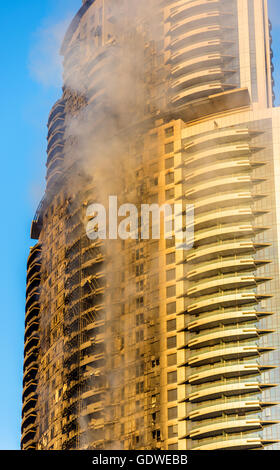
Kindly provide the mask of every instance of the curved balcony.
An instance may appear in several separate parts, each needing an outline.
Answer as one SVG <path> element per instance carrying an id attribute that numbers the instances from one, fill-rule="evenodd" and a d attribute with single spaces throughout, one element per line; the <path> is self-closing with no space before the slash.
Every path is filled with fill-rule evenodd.
<path id="1" fill-rule="evenodd" d="M 171 78 L 175 79 L 175 78 L 179 77 L 183 74 L 186 74 L 187 72 L 192 73 L 196 71 L 200 71 L 205 77 L 204 70 L 210 68 L 220 66 L 224 67 L 233 60 L 233 56 L 219 53 L 214 54 L 206 54 L 198 58 L 186 59 L 176 65 L 171 66 Z"/>
<path id="2" fill-rule="evenodd" d="M 173 38 L 167 36 L 167 39 L 170 39 L 167 44 L 166 49 L 172 50 L 183 47 L 187 45 L 195 44 L 196 42 L 200 42 L 204 40 L 223 38 L 227 32 L 230 33 L 232 28 L 228 26 L 219 24 L 217 22 L 210 26 L 204 26 L 193 29 L 186 31 L 184 31 L 178 34 Z"/>
<path id="3" fill-rule="evenodd" d="M 30 410 L 30 412 L 24 415 L 23 419 L 22 420 L 22 424 L 21 428 L 22 432 L 29 426 L 34 425 L 36 420 L 37 415 L 36 414 L 33 410 Z"/>
<path id="4" fill-rule="evenodd" d="M 221 83 L 225 83 L 225 78 L 235 73 L 234 71 L 229 69 L 227 70 L 221 67 L 216 67 L 214 68 L 205 69 L 202 75 L 201 71 L 192 72 L 183 74 L 178 79 L 173 79 L 170 83 L 170 87 L 173 92 L 179 91 L 181 89 L 188 87 L 190 87 L 204 83 L 207 79 L 208 82 L 220 81 Z"/>
<path id="5" fill-rule="evenodd" d="M 28 322 L 32 320 L 30 319 L 36 318 L 34 317 L 38 318 L 39 312 L 40 310 L 39 305 L 37 302 L 36 304 L 31 306 L 31 308 L 27 309 L 25 317 L 25 321 Z"/>
<path id="6" fill-rule="evenodd" d="M 178 106 L 183 104 L 186 102 L 205 97 L 215 93 L 220 93 L 226 90 L 232 89 L 233 87 L 232 85 L 228 85 L 218 81 L 212 82 L 200 85 L 195 85 L 192 87 L 183 90 L 179 92 L 173 97 L 171 99 L 171 103 Z"/>
<path id="7" fill-rule="evenodd" d="M 26 298 L 26 307 L 27 309 L 35 302 L 39 300 L 40 290 L 40 289 L 38 284 L 34 286 L 33 289 L 28 291 Z"/>
<path id="8" fill-rule="evenodd" d="M 220 441 L 213 442 L 192 448 L 192 450 L 252 450 L 263 449 L 263 447 L 267 445 L 271 445 L 280 441 L 274 439 L 270 439 L 272 440 L 257 438 L 248 438 L 232 439 L 228 439 L 226 436 L 225 439 Z"/>
<path id="9" fill-rule="evenodd" d="M 49 124 L 48 129 L 47 139 L 48 141 L 53 134 L 58 131 L 64 133 L 65 129 L 65 115 L 61 115 L 63 116 L 56 117 L 56 119 L 51 121 Z"/>
<path id="10" fill-rule="evenodd" d="M 27 414 L 36 407 L 37 400 L 37 396 L 36 393 L 33 393 L 29 398 L 24 401 L 22 411 L 22 416 L 26 416 L 24 415 Z"/>
<path id="11" fill-rule="evenodd" d="M 261 199 L 265 198 L 267 196 L 264 194 L 260 194 L 258 195 L 254 194 L 250 191 L 243 191 L 241 192 L 227 192 L 215 195 L 211 197 L 206 198 L 202 198 L 194 202 L 193 206 L 196 214 L 200 214 L 217 208 L 238 207 L 245 206 L 245 203 L 251 207 L 254 202 Z"/>
<path id="12" fill-rule="evenodd" d="M 185 345 L 182 345 L 182 347 L 187 347 L 192 350 L 194 349 L 198 349 L 222 343 L 232 342 L 236 341 L 238 342 L 257 338 L 263 334 L 268 334 L 273 332 L 273 330 L 259 330 L 256 328 L 247 328 L 236 328 L 228 330 L 222 329 L 222 328 L 215 332 L 202 335 L 197 338 L 190 340 L 187 344 L 187 336 L 185 339 Z"/>
<path id="13" fill-rule="evenodd" d="M 199 257 L 203 253 L 207 254 L 203 259 L 201 258 L 200 262 L 209 260 L 213 258 L 212 253 L 212 247 L 213 243 L 217 243 L 217 247 L 219 250 L 214 258 L 228 252 L 227 251 L 229 240 L 232 240 L 232 248 L 238 250 L 232 253 L 236 255 L 245 253 L 249 254 L 253 252 L 249 246 L 249 242 L 246 243 L 247 238 L 254 236 L 258 229 L 248 223 L 241 225 L 226 225 L 216 228 L 215 225 L 211 227 L 196 231 L 193 241 L 194 251 L 195 256 L 189 260 L 197 262 L 197 254 Z M 244 241 L 240 247 L 235 246 L 235 242 L 238 233 L 238 239 L 244 239 Z M 226 246 L 223 248 L 221 244 L 223 242 Z M 267 229 L 264 227 L 263 231 Z M 261 228 L 257 228 L 261 231 Z M 246 249 L 246 244 L 247 246 L 247 252 Z M 208 248 L 206 248 L 206 244 Z"/>
<path id="14" fill-rule="evenodd" d="M 256 253 L 256 251 L 271 246 L 268 244 L 258 244 L 245 240 L 238 242 L 234 241 L 225 243 L 218 243 L 212 246 L 199 246 L 191 251 L 187 256 L 186 259 L 188 263 L 199 263 L 217 258 L 221 256 L 239 255 Z M 209 238 L 220 241 L 221 240 L 226 240 L 226 238 L 233 238 L 225 235 L 244 237 L 255 234 L 255 227 L 248 225 L 244 225 L 242 226 L 232 226 L 224 228 L 208 230 L 199 237 L 195 237 L 195 244 L 202 239 L 206 239 L 209 240 Z"/>
<path id="15" fill-rule="evenodd" d="M 47 174 L 46 181 L 47 179 L 47 185 L 50 185 L 51 181 L 52 180 L 61 176 L 62 174 L 63 176 L 63 158 L 57 158 L 48 169 Z"/>
<path id="16" fill-rule="evenodd" d="M 29 446 L 33 447 L 34 443 L 34 440 L 36 432 L 36 428 L 34 425 L 30 425 L 30 427 L 29 429 L 25 429 L 22 435 L 21 442 L 22 449 L 28 446 Z"/>
<path id="17" fill-rule="evenodd" d="M 53 159 L 53 162 L 56 158 L 60 159 L 64 159 L 64 154 L 63 152 L 64 148 L 64 144 L 60 143 L 59 143 L 55 145 L 53 149 L 51 149 L 48 153 L 47 164 L 46 162 L 47 167 L 48 167 Z"/>
<path id="18" fill-rule="evenodd" d="M 32 318 L 25 326 L 25 333 L 24 337 L 26 342 L 27 337 L 31 336 L 31 335 L 37 331 L 38 331 L 39 323 L 38 319 L 36 318 Z"/>
<path id="19" fill-rule="evenodd" d="M 217 175 L 233 175 L 245 172 L 250 172 L 254 169 L 263 165 L 263 162 L 252 162 L 248 159 L 243 158 L 242 160 L 238 160 L 224 161 L 220 163 L 213 162 L 194 171 L 192 173 L 188 172 L 184 176 L 184 181 L 190 184 L 194 184 L 195 182 L 199 182 L 204 178 L 212 178 Z"/>
<path id="20" fill-rule="evenodd" d="M 64 160 L 64 156 L 62 154 L 58 153 L 47 165 L 47 180 L 49 176 L 51 172 L 53 172 L 56 168 L 61 169 Z"/>
<path id="21" fill-rule="evenodd" d="M 29 352 L 25 354 L 24 361 L 24 367 L 27 371 L 28 370 L 30 365 L 31 365 L 37 360 L 38 356 L 38 347 L 37 345 L 33 345 L 28 351 Z"/>
<path id="22" fill-rule="evenodd" d="M 26 296 L 26 297 L 31 295 L 32 291 L 37 289 L 38 290 L 40 283 L 40 275 L 37 273 L 36 273 L 30 278 L 28 275 L 27 279 Z"/>
<path id="23" fill-rule="evenodd" d="M 227 143 L 231 146 L 236 142 L 242 147 L 239 148 L 243 149 L 243 145 L 252 152 L 255 152 L 262 149 L 259 147 L 251 146 L 249 142 L 251 138 L 262 133 L 259 131 L 255 131 L 246 127 L 241 128 L 228 128 L 216 129 L 212 130 L 209 134 L 200 136 L 193 137 L 192 140 L 188 140 L 184 145 L 182 150 L 188 152 L 195 152 L 198 150 L 206 150 L 215 146 Z"/>
<path id="24" fill-rule="evenodd" d="M 51 137 L 48 142 L 47 150 L 47 154 L 55 145 L 56 144 L 64 144 L 64 132 L 60 131 L 62 130 L 57 130 Z"/>
<path id="25" fill-rule="evenodd" d="M 63 176 L 63 172 L 62 169 L 56 169 L 49 174 L 47 178 L 47 186 L 50 187 L 53 185 L 57 185 L 60 180 L 61 176 Z"/>
<path id="26" fill-rule="evenodd" d="M 192 439 L 202 439 L 223 434 L 224 432 L 229 433 L 240 433 L 252 431 L 257 430 L 262 430 L 264 426 L 270 426 L 279 422 L 275 421 L 261 421 L 260 419 L 254 418 L 255 419 L 238 420 L 218 422 L 214 424 L 204 426 L 198 429 L 196 429 L 190 432 L 189 437 Z"/>
<path id="27" fill-rule="evenodd" d="M 180 0 L 171 4 L 168 18 L 167 16 L 166 21 L 177 21 L 183 18 L 188 15 L 196 13 L 197 11 L 201 12 L 211 10 L 216 7 L 219 7 L 221 3 L 221 0 L 194 0 L 187 3 Z"/>
<path id="28" fill-rule="evenodd" d="M 23 401 L 26 401 L 28 397 L 29 397 L 33 394 L 36 393 L 37 381 L 38 380 L 30 379 L 29 381 L 24 383 L 22 398 L 23 396 Z"/>
<path id="29" fill-rule="evenodd" d="M 225 384 L 213 386 L 199 391 L 194 393 L 189 393 L 188 400 L 193 403 L 197 403 L 205 401 L 212 400 L 224 397 L 230 397 L 249 394 L 254 393 L 254 394 L 259 393 L 264 389 L 265 389 L 277 386 L 276 384 L 264 384 L 257 382 L 251 382 L 247 383 L 238 381 L 235 383 Z"/>
<path id="30" fill-rule="evenodd" d="M 212 11 L 210 12 L 206 12 L 199 14 L 195 14 L 191 16 L 187 16 L 187 17 L 180 20 L 171 25 L 166 34 L 167 36 L 171 36 L 172 38 L 192 29 L 196 29 L 199 27 L 203 27 L 217 24 L 221 23 L 227 24 L 232 15 L 230 13 L 217 11 Z"/>
<path id="31" fill-rule="evenodd" d="M 257 150 L 247 143 L 235 143 L 237 144 L 230 143 L 217 146 L 213 148 L 209 148 L 211 140 L 209 136 L 205 143 L 208 142 L 208 148 L 199 152 L 195 151 L 189 157 L 184 159 L 184 166 L 188 168 L 192 168 L 199 165 L 199 169 L 201 169 L 200 165 L 205 162 L 209 164 L 211 162 L 215 162 L 219 160 L 231 159 L 234 162 L 236 158 L 247 157 Z M 190 148 L 187 148 L 188 153 Z M 216 142 L 217 138 L 213 141 Z"/>
<path id="32" fill-rule="evenodd" d="M 258 284 L 266 282 L 273 278 L 268 278 L 256 277 L 252 275 L 238 275 L 231 277 L 224 277 L 216 278 L 212 280 L 205 282 L 196 283 L 196 285 L 187 290 L 187 294 L 189 298 L 198 297 L 210 294 L 217 292 L 229 290 L 234 290 L 239 288 L 250 287 L 257 287 Z"/>
<path id="33" fill-rule="evenodd" d="M 235 306 L 241 306 L 245 304 L 256 304 L 261 301 L 273 297 L 270 295 L 262 294 L 258 294 L 254 292 L 248 292 L 244 293 L 237 293 L 225 295 L 214 296 L 203 300 L 200 300 L 196 303 L 188 305 L 188 313 L 193 314 L 200 313 L 206 311 L 214 310 L 218 308 L 225 308 Z"/>
<path id="34" fill-rule="evenodd" d="M 209 40 L 195 43 L 189 46 L 186 46 L 176 50 L 177 51 L 171 51 L 171 54 L 167 61 L 168 64 L 175 65 L 179 62 L 186 59 L 191 58 L 202 55 L 219 52 L 222 52 L 225 48 L 231 46 L 232 42 L 219 39 L 215 39 L 213 40 Z"/>
<path id="35" fill-rule="evenodd" d="M 65 104 L 64 100 L 61 100 L 61 99 L 57 101 L 53 107 L 49 115 L 48 123 L 49 123 L 57 117 L 63 115 L 65 111 Z"/>
<path id="36" fill-rule="evenodd" d="M 31 364 L 30 364 L 26 370 L 24 370 L 23 379 L 23 383 L 29 382 L 32 378 L 35 381 L 38 370 L 38 365 L 37 361 L 35 361 Z"/>
<path id="37" fill-rule="evenodd" d="M 197 230 L 201 230 L 222 224 L 226 224 L 230 222 L 241 223 L 247 221 L 252 222 L 256 216 L 263 215 L 262 213 L 257 213 L 253 211 L 250 207 L 245 207 L 237 209 L 221 209 L 213 212 L 209 212 L 205 215 L 198 216 L 194 218 L 194 223 L 186 226 L 188 229 L 193 227 Z"/>
<path id="38" fill-rule="evenodd" d="M 263 178 L 253 178 L 248 175 L 243 176 L 223 177 L 218 179 L 212 180 L 206 183 L 198 184 L 192 187 L 186 191 L 185 195 L 187 199 L 191 199 L 198 198 L 209 195 L 219 193 L 223 191 L 227 191 L 228 189 L 235 190 L 245 188 L 246 191 L 254 185 L 259 184 L 267 180 Z"/>
<path id="39" fill-rule="evenodd" d="M 227 325 L 237 323 L 249 322 L 253 321 L 257 321 L 262 318 L 274 314 L 271 312 L 259 312 L 255 310 L 248 311 L 244 311 L 233 311 L 217 312 L 203 318 L 198 319 L 189 323 L 188 328 L 189 331 L 199 331 L 210 328 L 216 327 L 220 325 Z"/>
<path id="40" fill-rule="evenodd" d="M 249 363 L 238 363 L 240 364 L 219 367 L 209 368 L 208 370 L 194 374 L 189 376 L 188 382 L 193 385 L 198 385 L 203 383 L 212 382 L 218 380 L 231 378 L 236 377 L 250 376 L 251 375 L 260 374 L 261 372 L 270 370 L 276 367 L 260 365 L 257 363 L 253 364 Z"/>
<path id="41" fill-rule="evenodd" d="M 274 404 L 264 404 L 257 400 L 251 400 L 249 401 L 244 401 L 226 402 L 222 404 L 209 406 L 203 408 L 193 412 L 189 413 L 188 418 L 192 421 L 198 421 L 206 419 L 216 418 L 225 415 L 243 415 L 247 413 L 257 412 L 261 412 L 263 408 L 268 407 Z"/>
<path id="42" fill-rule="evenodd" d="M 27 263 L 27 267 L 28 271 L 29 269 L 33 263 L 34 261 L 38 262 L 38 261 L 41 257 L 41 245 L 37 244 L 30 250 L 30 253 L 28 257 Z"/>
<path id="43" fill-rule="evenodd" d="M 211 351 L 197 354 L 185 359 L 184 363 L 179 365 L 188 365 L 193 367 L 197 367 L 202 365 L 213 364 L 222 360 L 233 360 L 237 359 L 253 357 L 257 357 L 266 352 L 274 351 L 276 349 L 271 347 L 263 348 L 259 348 L 256 346 L 240 346 L 236 347 L 215 348 Z"/>
<path id="44" fill-rule="evenodd" d="M 272 262 L 269 260 L 256 260 L 252 257 L 247 257 L 239 259 L 233 258 L 229 260 L 214 260 L 210 263 L 198 267 L 188 272 L 186 278 L 190 281 L 197 281 L 220 274 L 235 273 L 245 271 L 254 272 L 257 268 L 266 265 Z"/>

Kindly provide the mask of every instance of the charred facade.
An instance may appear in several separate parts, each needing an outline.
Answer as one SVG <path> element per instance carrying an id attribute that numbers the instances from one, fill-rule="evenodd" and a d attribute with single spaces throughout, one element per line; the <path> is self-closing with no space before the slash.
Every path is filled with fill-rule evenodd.
<path id="1" fill-rule="evenodd" d="M 84 2 L 68 30 L 61 49 L 64 60 L 64 84 L 62 96 L 49 115 L 48 132 L 46 192 L 32 223 L 31 236 L 38 242 L 30 251 L 27 268 L 23 398 L 22 449 L 254 449 L 279 447 L 279 307 L 280 303 L 279 274 L 279 140 L 280 112 L 274 105 L 270 25 L 266 0 L 192 0 L 137 2 L 126 0 L 89 0 Z M 95 202 L 105 204 L 109 195 L 117 195 L 120 201 L 136 204 L 181 204 L 194 207 L 194 219 L 189 227 L 187 211 L 183 211 L 185 225 L 194 231 L 194 246 L 189 250 L 177 245 L 175 230 L 169 239 L 90 240 L 86 232 L 89 206 Z"/>

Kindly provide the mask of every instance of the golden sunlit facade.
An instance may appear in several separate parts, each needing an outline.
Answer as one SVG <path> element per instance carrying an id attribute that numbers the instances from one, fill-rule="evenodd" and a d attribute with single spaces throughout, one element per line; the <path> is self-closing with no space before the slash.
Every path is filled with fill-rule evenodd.
<path id="1" fill-rule="evenodd" d="M 98 449 L 237 450 L 279 448 L 279 335 L 280 329 L 279 242 L 280 111 L 274 106 L 271 39 L 266 0 L 155 0 L 146 5 L 127 0 L 89 0 L 84 2 L 67 32 L 61 50 L 64 60 L 64 94 L 51 111 L 48 124 L 47 190 L 32 223 L 31 236 L 38 242 L 29 252 L 27 275 L 23 393 L 22 450 Z M 187 249 L 176 243 L 176 228 L 168 239 L 91 240 L 87 235 L 88 209 L 93 202 L 104 203 L 109 195 L 117 195 L 121 203 L 172 205 L 181 203 L 186 230 L 193 230 L 193 248 Z M 186 207 L 194 208 L 194 219 L 189 219 Z"/>

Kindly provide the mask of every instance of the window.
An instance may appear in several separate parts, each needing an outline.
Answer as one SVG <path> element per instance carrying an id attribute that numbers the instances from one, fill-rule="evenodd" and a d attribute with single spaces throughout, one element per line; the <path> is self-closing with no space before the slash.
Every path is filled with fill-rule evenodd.
<path id="1" fill-rule="evenodd" d="M 151 362 L 152 364 L 152 368 L 154 368 L 159 365 L 160 365 L 160 360 L 158 357 L 157 359 L 153 359 Z"/>
<path id="2" fill-rule="evenodd" d="M 168 390 L 168 402 L 176 401 L 177 399 L 177 389 L 171 389 L 173 390 Z"/>
<path id="3" fill-rule="evenodd" d="M 176 425 L 171 425 L 173 426 L 168 426 L 168 438 L 172 438 L 177 437 L 178 433 L 178 426 Z"/>
<path id="4" fill-rule="evenodd" d="M 143 297 L 140 297 L 136 298 L 136 308 L 140 308 L 143 307 L 144 303 L 144 299 Z"/>
<path id="5" fill-rule="evenodd" d="M 174 142 L 170 142 L 170 143 L 165 144 L 165 151 L 166 155 L 168 153 L 172 153 L 174 150 Z"/>
<path id="6" fill-rule="evenodd" d="M 169 169 L 174 167 L 174 157 L 172 157 L 165 160 L 165 169 Z"/>
<path id="7" fill-rule="evenodd" d="M 169 239 L 166 239 L 166 249 L 171 248 L 175 246 L 175 237 L 173 237 Z"/>
<path id="8" fill-rule="evenodd" d="M 176 330 L 176 317 L 175 319 L 169 320 L 167 322 L 167 330 L 168 332 Z"/>
<path id="9" fill-rule="evenodd" d="M 153 430 L 152 432 L 152 436 L 154 440 L 160 441 L 161 440 L 161 436 L 160 431 L 158 428 L 157 430 Z"/>
<path id="10" fill-rule="evenodd" d="M 176 348 L 177 344 L 177 340 L 176 336 L 172 336 L 172 337 L 167 338 L 167 349 L 169 349 Z"/>
<path id="11" fill-rule="evenodd" d="M 169 355 L 167 357 L 167 365 L 168 367 L 173 366 L 177 364 L 177 353 Z"/>
<path id="12" fill-rule="evenodd" d="M 136 291 L 139 292 L 143 290 L 144 288 L 144 281 L 142 280 L 136 283 Z"/>
<path id="13" fill-rule="evenodd" d="M 136 394 L 139 394 L 144 392 L 144 383 L 143 381 L 141 382 L 136 383 Z"/>
<path id="14" fill-rule="evenodd" d="M 165 176 L 165 183 L 166 185 L 174 183 L 174 173 L 172 172 L 168 173 Z"/>
<path id="15" fill-rule="evenodd" d="M 174 419 L 178 418 L 177 417 L 177 406 L 175 407 L 169 408 L 168 411 L 168 418 L 169 420 Z"/>
<path id="16" fill-rule="evenodd" d="M 174 134 L 174 127 L 172 126 L 173 127 L 169 127 L 165 129 L 165 137 L 168 138 L 173 136 Z"/>
<path id="17" fill-rule="evenodd" d="M 176 313 L 176 302 L 170 302 L 172 303 L 168 303 L 166 307 L 166 312 L 168 315 L 171 314 Z"/>
<path id="18" fill-rule="evenodd" d="M 174 285 L 175 286 L 170 286 L 166 288 L 166 297 L 168 298 L 176 296 L 176 286 Z"/>
<path id="19" fill-rule="evenodd" d="M 167 271 L 166 272 L 166 280 L 167 282 L 170 281 L 174 280 L 176 276 L 176 272 L 175 268 Z"/>
<path id="20" fill-rule="evenodd" d="M 136 365 L 136 377 L 142 376 L 144 373 L 144 364 L 143 362 L 141 363 Z"/>
<path id="21" fill-rule="evenodd" d="M 144 314 L 142 313 L 138 314 L 136 316 L 136 326 L 138 326 L 144 323 Z"/>
<path id="22" fill-rule="evenodd" d="M 168 450 L 178 450 L 178 445 L 179 444 L 176 443 L 168 445 Z"/>
<path id="23" fill-rule="evenodd" d="M 177 382 L 177 371 L 175 370 L 176 371 L 168 372 L 167 375 L 167 382 L 168 384 L 172 384 Z"/>
<path id="24" fill-rule="evenodd" d="M 138 330 L 140 331 L 136 331 L 136 342 L 139 342 L 144 340 L 144 330 Z"/>
<path id="25" fill-rule="evenodd" d="M 142 248 L 138 249 L 136 251 L 136 260 L 140 260 L 139 259 L 144 257 L 144 249 Z"/>
<path id="26" fill-rule="evenodd" d="M 174 188 L 172 188 L 170 189 L 165 191 L 165 198 L 166 200 L 173 199 L 175 194 Z"/>
<path id="27" fill-rule="evenodd" d="M 172 264 L 176 263 L 175 262 L 175 252 L 173 252 L 166 255 L 166 263 L 167 265 Z"/>

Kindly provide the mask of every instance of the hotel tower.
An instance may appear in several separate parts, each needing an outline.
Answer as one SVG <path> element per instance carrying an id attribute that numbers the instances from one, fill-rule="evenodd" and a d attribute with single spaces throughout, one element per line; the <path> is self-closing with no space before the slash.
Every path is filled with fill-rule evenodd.
<path id="1" fill-rule="evenodd" d="M 279 449 L 280 357 L 280 286 L 279 282 L 280 194 L 280 110 L 274 106 L 271 28 L 266 0 L 88 0 L 83 2 L 66 33 L 61 49 L 64 69 L 64 84 L 61 97 L 52 108 L 48 122 L 46 191 L 32 222 L 31 238 L 36 241 L 29 254 L 27 266 L 21 449 L 115 449 L 220 450 Z M 87 227 L 94 214 L 89 210 L 93 202 L 105 205 L 110 195 L 117 195 L 119 203 L 142 204 L 181 204 L 184 226 L 193 232 L 194 239 L 192 248 L 176 243 L 176 229 L 166 238 L 153 239 L 109 237 L 93 239 L 87 235 Z M 188 207 L 194 208 L 194 218 L 188 217 Z"/>

